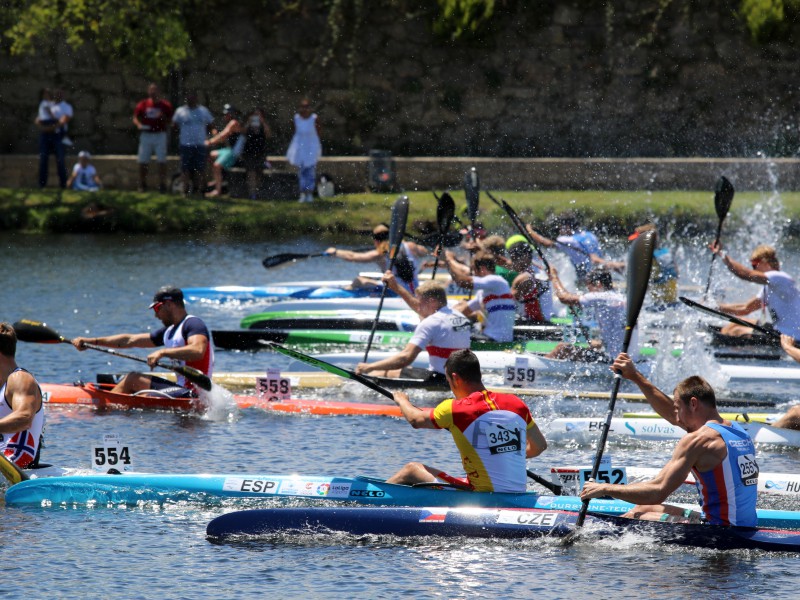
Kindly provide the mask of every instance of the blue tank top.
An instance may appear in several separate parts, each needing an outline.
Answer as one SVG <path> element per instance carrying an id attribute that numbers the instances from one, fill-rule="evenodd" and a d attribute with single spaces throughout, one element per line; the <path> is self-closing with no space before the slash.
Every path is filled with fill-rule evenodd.
<path id="1" fill-rule="evenodd" d="M 736 423 L 727 426 L 708 422 L 706 426 L 719 433 L 726 445 L 727 455 L 718 466 L 711 470 L 702 473 L 692 468 L 705 516 L 710 524 L 752 527 L 757 526 L 756 500 L 759 470 L 755 457 L 755 448 L 752 440 L 747 433 Z"/>

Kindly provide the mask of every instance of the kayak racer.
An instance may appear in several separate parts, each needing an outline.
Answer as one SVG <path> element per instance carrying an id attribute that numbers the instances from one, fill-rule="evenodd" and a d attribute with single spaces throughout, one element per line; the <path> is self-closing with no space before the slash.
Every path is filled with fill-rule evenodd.
<path id="1" fill-rule="evenodd" d="M 168 359 L 197 369 L 210 378 L 213 372 L 214 355 L 210 332 L 204 322 L 199 318 L 188 314 L 185 309 L 183 292 L 178 287 L 164 286 L 156 292 L 149 307 L 164 326 L 153 333 L 132 334 L 126 333 L 94 338 L 76 337 L 71 340 L 74 347 L 81 351 L 86 350 L 85 343 L 113 348 L 160 348 L 147 356 L 148 365 L 153 369 L 161 359 Z M 131 371 L 111 391 L 116 393 L 131 394 L 144 390 L 158 390 L 176 398 L 196 396 L 196 387 L 179 373 L 176 384 L 166 379 Z"/>
<path id="2" fill-rule="evenodd" d="M 403 298 L 412 309 L 419 314 L 422 320 L 417 326 L 411 339 L 401 352 L 393 356 L 372 363 L 360 362 L 356 368 L 356 374 L 372 374 L 395 378 L 402 377 L 423 379 L 432 384 L 445 383 L 445 363 L 453 351 L 470 347 L 471 323 L 463 314 L 447 305 L 446 287 L 438 281 L 426 281 L 418 287 L 414 296 L 403 287 L 393 273 L 387 271 L 382 278 L 385 284 Z M 410 366 L 423 349 L 429 353 L 429 370 L 414 368 Z"/>
<path id="3" fill-rule="evenodd" d="M 21 468 L 34 467 L 38 465 L 45 417 L 41 388 L 32 374 L 17 365 L 15 357 L 17 340 L 16 332 L 10 324 L 2 322 L 0 328 L 0 450 L 8 459 Z"/>
<path id="4" fill-rule="evenodd" d="M 625 485 L 588 482 L 581 492 L 581 500 L 610 496 L 637 505 L 624 516 L 640 519 L 687 523 L 708 522 L 714 525 L 756 527 L 758 522 L 756 510 L 757 486 L 759 471 L 752 439 L 738 424 L 725 419 L 718 413 L 714 391 L 704 379 L 698 376 L 689 377 L 678 383 L 671 399 L 636 370 L 630 356 L 620 352 L 611 367 L 624 378 L 634 382 L 654 409 L 664 419 L 688 432 L 677 444 L 670 460 L 653 480 Z M 685 481 L 690 471 L 694 475 L 702 509 L 701 513 L 661 503 Z"/>
<path id="5" fill-rule="evenodd" d="M 538 456 L 546 449 L 547 443 L 524 402 L 515 395 L 488 392 L 483 384 L 479 359 L 470 349 L 463 349 L 450 354 L 445 366 L 445 376 L 455 399 L 449 399 L 430 409 L 421 409 L 413 405 L 405 392 L 394 392 L 394 399 L 408 422 L 415 428 L 449 429 L 461 455 L 466 477 L 458 478 L 419 462 L 408 463 L 386 482 L 409 485 L 440 480 L 476 491 L 489 492 L 525 492 L 527 480 L 526 459 Z"/>

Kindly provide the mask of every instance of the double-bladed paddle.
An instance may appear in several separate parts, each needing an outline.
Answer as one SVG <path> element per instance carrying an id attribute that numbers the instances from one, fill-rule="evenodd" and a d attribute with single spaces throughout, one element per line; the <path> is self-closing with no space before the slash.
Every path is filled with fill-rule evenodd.
<path id="1" fill-rule="evenodd" d="M 750 322 L 700 304 L 688 298 L 682 296 L 678 299 L 688 306 L 697 310 L 729 321 L 732 323 L 751 328 L 772 337 L 780 338 L 781 334 L 776 330 L 765 328 L 755 323 Z"/>
<path id="2" fill-rule="evenodd" d="M 290 349 L 276 343 L 264 341 L 264 345 L 286 356 L 300 361 L 335 375 L 355 381 L 393 400 L 394 396 L 392 392 L 381 386 L 370 379 L 354 372 L 337 366 L 330 363 L 308 355 L 298 351 Z M 563 487 L 552 482 L 530 470 L 526 470 L 526 474 L 533 480 L 551 491 L 557 495 L 561 495 Z"/>
<path id="3" fill-rule="evenodd" d="M 275 267 L 285 263 L 308 258 L 327 256 L 329 254 L 322 252 L 324 253 L 301 254 L 303 253 L 285 253 L 269 256 L 263 259 L 262 264 L 267 269 Z"/>
<path id="4" fill-rule="evenodd" d="M 650 276 L 654 251 L 657 237 L 656 231 L 652 230 L 640 234 L 633 242 L 629 250 L 627 281 L 627 308 L 626 323 L 622 348 L 622 353 L 627 353 L 631 340 L 646 293 Z M 621 383 L 621 377 L 620 373 L 615 373 L 611 396 L 605 421 L 601 434 L 592 468 L 591 479 L 596 479 L 599 470 L 613 415 L 617 396 Z M 582 527 L 585 519 L 589 504 L 589 500 L 583 500 L 576 523 L 576 527 Z"/>
<path id="5" fill-rule="evenodd" d="M 394 267 L 405 233 L 406 226 L 409 209 L 409 200 L 408 196 L 403 195 L 396 200 L 392 208 L 389 236 L 389 262 L 387 270 L 391 271 Z M 369 352 L 378 326 L 379 318 L 388 288 L 387 284 L 384 284 L 377 309 L 376 314 L 368 340 L 363 361 L 367 361 Z"/>
<path id="6" fill-rule="evenodd" d="M 506 212 L 521 234 L 536 251 L 546 270 L 549 277 L 550 266 L 541 249 L 529 233 L 523 222 L 511 206 L 503 199 L 497 200 L 487 189 L 486 193 L 493 202 L 494 202 Z M 567 307 L 571 314 L 587 343 L 589 343 L 591 336 L 589 330 L 582 322 L 576 310 L 572 305 Z"/>
<path id="7" fill-rule="evenodd" d="M 445 238 L 452 224 L 455 214 L 455 204 L 453 199 L 448 192 L 444 192 L 440 197 L 437 197 L 437 225 L 439 236 L 437 245 L 438 249 L 436 255 L 431 277 L 433 280 L 435 278 L 439 262 L 439 256 L 443 249 Z"/>
<path id="8" fill-rule="evenodd" d="M 467 205 L 467 215 L 473 229 L 477 219 L 479 208 L 480 184 L 480 179 L 476 168 L 473 167 L 465 173 L 464 182 L 464 188 Z"/>
<path id="9" fill-rule="evenodd" d="M 65 338 L 53 329 L 41 322 L 24 319 L 12 324 L 18 340 L 25 342 L 46 343 L 72 343 L 70 339 Z M 175 365 L 157 361 L 156 365 L 181 375 L 201 389 L 208 391 L 212 389 L 211 379 L 199 370 L 185 365 Z M 120 352 L 116 350 L 84 342 L 84 347 L 94 350 L 148 364 L 147 360 L 141 357 Z"/>
<path id="10" fill-rule="evenodd" d="M 721 176 L 716 184 L 714 200 L 715 210 L 718 217 L 718 225 L 715 240 L 715 245 L 719 245 L 723 223 L 728 213 L 731 206 L 735 191 L 733 186 L 729 180 L 725 177 Z M 714 262 L 717 254 L 712 254 L 706 286 L 703 297 L 706 300 L 710 287 Z"/>

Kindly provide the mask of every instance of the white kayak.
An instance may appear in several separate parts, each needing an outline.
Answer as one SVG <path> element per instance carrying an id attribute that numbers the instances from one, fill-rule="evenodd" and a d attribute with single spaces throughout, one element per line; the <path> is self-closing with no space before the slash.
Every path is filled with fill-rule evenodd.
<path id="1" fill-rule="evenodd" d="M 641 418 L 612 418 L 609 435 L 651 441 L 678 440 L 687 432 L 663 419 Z M 597 418 L 558 418 L 550 422 L 546 429 L 546 438 L 554 440 L 572 440 L 592 442 L 599 436 L 606 419 L 598 416 Z M 763 423 L 751 422 L 740 422 L 739 425 L 758 443 L 800 448 L 800 431 L 778 428 Z"/>
<path id="2" fill-rule="evenodd" d="M 514 376 L 519 372 L 519 380 L 512 383 L 527 384 L 533 383 L 537 374 L 584 377 L 612 377 L 607 363 L 580 363 L 566 360 L 545 358 L 539 355 L 515 353 L 508 351 L 475 351 L 483 371 L 504 371 L 515 368 Z M 313 354 L 315 358 L 338 365 L 351 367 L 364 360 L 364 352 L 343 352 L 337 353 Z M 398 354 L 391 351 L 370 351 L 369 362 L 374 362 Z M 410 366 L 421 368 L 427 368 L 429 364 L 428 352 L 421 352 Z M 314 368 L 298 361 L 291 364 L 287 370 L 300 371 Z M 648 361 L 643 361 L 637 364 L 637 368 L 646 375 L 651 371 L 652 363 Z"/>
<path id="3" fill-rule="evenodd" d="M 779 495 L 800 496 L 800 474 L 759 472 L 757 488 L 759 492 L 772 495 Z M 551 468 L 551 473 L 554 478 L 554 481 L 565 487 L 569 493 L 577 493 L 579 480 L 579 469 L 591 469 L 591 466 L 565 466 Z M 657 468 L 633 467 L 625 467 L 628 484 L 652 479 L 662 470 Z M 684 484 L 693 486 L 696 481 L 690 472 Z"/>

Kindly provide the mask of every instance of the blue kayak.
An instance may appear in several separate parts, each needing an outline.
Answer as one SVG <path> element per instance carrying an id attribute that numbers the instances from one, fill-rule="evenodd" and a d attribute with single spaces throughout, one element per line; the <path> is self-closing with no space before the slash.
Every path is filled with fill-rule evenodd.
<path id="1" fill-rule="evenodd" d="M 350 280 L 333 282 L 300 282 L 261 286 L 233 286 L 191 287 L 182 288 L 186 300 L 192 302 L 217 302 L 238 301 L 242 302 L 272 299 L 276 300 L 285 299 L 324 299 L 380 297 L 382 287 L 354 289 L 345 289 L 351 284 Z M 396 296 L 393 292 L 389 291 L 386 296 Z"/>
<path id="2" fill-rule="evenodd" d="M 549 509 L 486 509 L 442 507 L 429 508 L 407 507 L 296 507 L 235 511 L 215 518 L 207 525 L 207 535 L 212 538 L 221 539 L 237 536 L 261 536 L 289 532 L 321 534 L 344 532 L 352 535 L 435 536 L 463 536 L 488 538 L 565 537 L 575 533 L 578 513 Z M 582 531 L 593 537 L 619 536 L 632 532 L 653 536 L 662 543 L 714 549 L 753 549 L 790 552 L 800 552 L 800 532 L 767 529 L 666 523 L 628 519 L 617 516 L 592 513 L 587 517 Z"/>
<path id="3" fill-rule="evenodd" d="M 158 503 L 180 501 L 212 503 L 224 498 L 298 499 L 333 501 L 378 506 L 463 506 L 490 508 L 520 508 L 577 511 L 582 506 L 579 497 L 546 495 L 533 492 L 511 493 L 497 493 L 464 491 L 442 485 L 428 486 L 410 486 L 387 483 L 380 479 L 360 476 L 352 477 L 257 474 L 176 474 L 125 473 L 121 474 L 98 474 L 40 477 L 15 484 L 6 489 L 5 500 L 6 505 L 60 505 L 64 504 L 135 505 L 141 502 Z M 758 514 L 760 527 L 780 527 L 800 529 L 800 512 L 783 510 L 759 509 Z M 595 499 L 590 502 L 590 510 L 600 513 L 622 515 L 634 505 L 619 500 Z"/>

